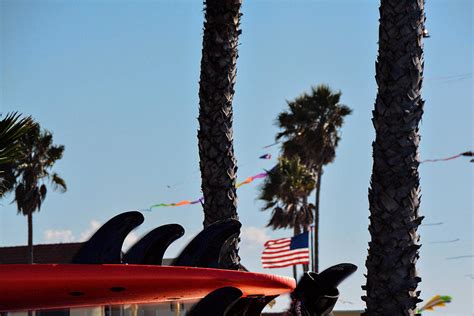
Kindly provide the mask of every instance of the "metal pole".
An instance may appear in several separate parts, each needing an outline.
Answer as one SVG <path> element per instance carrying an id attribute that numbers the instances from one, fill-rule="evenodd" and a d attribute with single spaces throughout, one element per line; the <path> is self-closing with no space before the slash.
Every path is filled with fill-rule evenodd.
<path id="1" fill-rule="evenodd" d="M 310 225 L 310 265 L 310 271 L 314 271 L 315 267 L 314 264 L 314 236 L 313 232 L 314 226 L 312 225 Z"/>

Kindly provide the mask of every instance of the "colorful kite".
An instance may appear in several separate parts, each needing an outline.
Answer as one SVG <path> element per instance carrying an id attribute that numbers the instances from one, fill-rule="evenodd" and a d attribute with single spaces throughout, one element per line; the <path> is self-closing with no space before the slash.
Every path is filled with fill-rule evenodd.
<path id="1" fill-rule="evenodd" d="M 443 307 L 447 304 L 445 303 L 449 303 L 453 300 L 450 296 L 446 296 L 436 295 L 426 303 L 423 307 L 418 310 L 418 314 L 419 313 L 426 311 L 431 311 L 436 307 Z"/>
<path id="2" fill-rule="evenodd" d="M 263 172 L 248 178 L 242 182 L 238 183 L 236 186 L 236 188 L 238 188 L 246 184 L 250 183 L 256 179 L 265 178 L 267 176 L 267 172 Z"/>
<path id="3" fill-rule="evenodd" d="M 204 197 L 200 197 L 199 199 L 192 201 L 188 200 L 184 200 L 179 202 L 173 203 L 161 203 L 150 206 L 148 209 L 143 209 L 143 211 L 150 211 L 154 208 L 163 207 L 172 207 L 188 205 L 194 204 L 198 204 L 198 203 L 202 204 L 204 200 Z M 238 183 L 235 188 L 238 188 L 253 181 L 257 179 L 263 178 L 267 176 L 267 172 L 263 172 L 248 178 L 242 182 Z"/>
<path id="4" fill-rule="evenodd" d="M 272 155 L 271 157 L 271 154 L 265 154 L 261 156 L 260 155 L 259 159 L 271 159 Z"/>
<path id="5" fill-rule="evenodd" d="M 198 199 L 193 201 L 185 200 L 176 203 L 172 203 L 166 204 L 168 203 L 163 203 L 157 204 L 150 206 L 150 208 L 145 210 L 151 211 L 152 208 L 163 207 L 170 207 L 188 205 L 202 203 L 204 200 L 204 198 L 202 197 Z"/>
<path id="6" fill-rule="evenodd" d="M 450 157 L 445 158 L 433 159 L 429 159 L 421 161 L 421 163 L 430 162 L 446 161 L 455 159 L 461 157 L 461 156 L 472 157 L 474 156 L 474 152 L 472 151 L 467 151 Z M 473 162 L 474 159 L 470 161 Z"/>

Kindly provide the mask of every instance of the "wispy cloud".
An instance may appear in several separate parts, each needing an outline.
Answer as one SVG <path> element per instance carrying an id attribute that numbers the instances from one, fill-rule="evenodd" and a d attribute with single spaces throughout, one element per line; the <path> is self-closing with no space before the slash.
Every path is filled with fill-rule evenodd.
<path id="1" fill-rule="evenodd" d="M 267 241 L 271 238 L 267 235 L 266 230 L 265 228 L 261 228 L 255 227 L 249 226 L 251 227 L 246 227 L 241 230 L 241 241 L 243 246 L 251 248 L 262 248 L 266 241 Z"/>
<path id="2" fill-rule="evenodd" d="M 82 242 L 88 240 L 97 230 L 101 225 L 100 221 L 95 220 L 91 220 L 88 227 L 83 232 L 79 233 L 79 238 L 69 229 L 48 229 L 43 232 L 43 240 L 48 243 L 54 243 L 77 242 Z"/>
<path id="3" fill-rule="evenodd" d="M 86 230 L 80 233 L 80 236 L 79 241 L 85 241 L 89 239 L 101 226 L 101 223 L 98 221 L 94 219 L 90 221 L 89 226 Z"/>
<path id="4" fill-rule="evenodd" d="M 49 229 L 43 232 L 43 240 L 48 243 L 74 242 L 82 242 L 86 241 L 100 228 L 102 224 L 93 218 L 90 222 L 88 227 L 83 231 L 79 233 L 79 237 L 76 237 L 70 229 L 61 230 Z M 123 245 L 123 249 L 126 250 L 131 246 L 138 241 L 139 237 L 135 232 L 131 232 L 124 241 Z"/>
<path id="5" fill-rule="evenodd" d="M 124 241 L 122 248 L 122 250 L 126 251 L 127 250 L 134 244 L 138 241 L 139 237 L 138 236 L 135 232 L 132 232 L 128 234 Z"/>
<path id="6" fill-rule="evenodd" d="M 75 238 L 71 230 L 56 230 L 50 229 L 43 232 L 43 238 L 46 242 L 51 243 L 61 243 L 74 242 Z"/>

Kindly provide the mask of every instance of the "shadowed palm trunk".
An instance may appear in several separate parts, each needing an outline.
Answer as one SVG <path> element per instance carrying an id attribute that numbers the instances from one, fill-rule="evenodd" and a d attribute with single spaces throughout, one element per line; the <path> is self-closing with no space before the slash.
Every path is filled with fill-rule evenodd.
<path id="1" fill-rule="evenodd" d="M 303 199 L 303 206 L 305 209 L 308 208 L 308 196 L 305 196 Z M 303 225 L 303 231 L 308 232 L 309 238 L 311 238 L 311 234 L 309 233 L 309 229 L 311 229 L 310 225 Z M 308 263 L 310 264 L 302 264 L 303 270 L 303 272 L 308 272 L 311 262 Z M 308 241 L 311 242 L 311 240 Z M 308 246 L 310 246 L 309 243 Z"/>
<path id="2" fill-rule="evenodd" d="M 420 192 L 418 166 L 419 166 L 418 147 L 420 138 L 418 127 L 423 111 L 423 101 L 421 97 L 421 91 L 423 68 L 423 56 L 422 37 L 425 17 L 423 0 L 382 0 L 380 8 L 379 53 L 376 68 L 376 78 L 378 86 L 378 92 L 373 113 L 373 122 L 376 132 L 376 138 L 373 144 L 373 166 L 371 184 L 369 191 L 371 240 L 366 264 L 368 272 L 366 286 L 367 296 L 363 298 L 367 305 L 366 315 L 414 315 L 419 294 L 416 290 L 418 284 L 421 280 L 417 275 L 415 264 L 419 256 L 419 237 L 417 229 L 422 219 L 419 215 Z"/>
<path id="3" fill-rule="evenodd" d="M 233 117 L 232 104 L 236 74 L 236 62 L 238 55 L 237 48 L 239 31 L 241 0 L 206 0 L 203 44 L 199 96 L 200 100 L 198 137 L 199 143 L 200 166 L 204 199 L 204 223 L 205 227 L 217 221 L 232 218 L 237 219 L 236 176 L 237 169 L 233 146 L 233 132 L 232 125 Z M 237 268 L 239 264 L 238 249 L 238 238 L 235 239 L 230 248 L 232 252 L 222 257 L 226 261 L 225 265 L 230 268 Z"/>
<path id="4" fill-rule="evenodd" d="M 31 264 L 34 262 L 33 245 L 33 220 L 32 218 L 33 216 L 31 212 L 27 214 L 28 230 L 28 263 Z"/>
<path id="5" fill-rule="evenodd" d="M 322 176 L 322 168 L 320 167 L 317 172 L 316 179 L 316 193 L 315 198 L 314 231 L 314 237 L 313 264 L 313 268 L 314 272 L 319 272 L 319 224 L 320 214 L 319 210 L 320 200 L 321 182 Z"/>

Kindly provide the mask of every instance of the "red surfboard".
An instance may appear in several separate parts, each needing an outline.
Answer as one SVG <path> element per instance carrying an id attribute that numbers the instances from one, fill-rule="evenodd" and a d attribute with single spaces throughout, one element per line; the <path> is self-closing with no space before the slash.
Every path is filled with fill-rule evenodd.
<path id="1" fill-rule="evenodd" d="M 199 299 L 219 288 L 230 286 L 238 288 L 243 292 L 243 296 L 272 296 L 291 292 L 296 286 L 295 279 L 276 275 L 204 268 L 138 265 L 112 264 L 98 265 L 76 264 L 5 264 L 0 266 L 0 311 L 40 310 L 107 305 L 159 303 L 160 302 Z"/>

